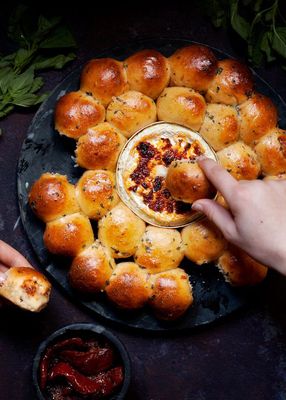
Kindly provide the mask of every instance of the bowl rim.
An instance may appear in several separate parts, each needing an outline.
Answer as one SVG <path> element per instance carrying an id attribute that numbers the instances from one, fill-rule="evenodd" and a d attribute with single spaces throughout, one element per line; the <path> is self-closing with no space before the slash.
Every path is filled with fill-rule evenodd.
<path id="1" fill-rule="evenodd" d="M 119 392 L 106 399 L 115 400 L 123 400 L 125 397 L 129 388 L 131 379 L 131 362 L 129 354 L 125 346 L 120 339 L 104 327 L 100 325 L 92 323 L 75 323 L 73 324 L 66 325 L 50 334 L 48 337 L 41 342 L 34 357 L 32 368 L 32 375 L 33 385 L 39 400 L 46 400 L 39 386 L 38 375 L 39 364 L 43 354 L 47 347 L 54 342 L 72 332 L 82 331 L 91 332 L 104 337 L 112 343 L 114 347 L 118 352 L 122 360 L 122 364 L 124 368 L 124 378 L 122 386 Z"/>

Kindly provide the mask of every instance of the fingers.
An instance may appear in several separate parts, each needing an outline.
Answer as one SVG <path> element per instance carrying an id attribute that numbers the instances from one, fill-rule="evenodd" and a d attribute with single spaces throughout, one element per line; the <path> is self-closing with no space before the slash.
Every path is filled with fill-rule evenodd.
<path id="1" fill-rule="evenodd" d="M 232 242 L 236 241 L 237 233 L 236 226 L 232 216 L 230 212 L 223 207 L 212 200 L 208 199 L 202 199 L 195 201 L 192 205 L 192 209 L 197 211 L 202 212 L 208 217 L 208 219 L 215 223 L 215 224 L 221 231 L 226 239 Z"/>
<path id="2" fill-rule="evenodd" d="M 218 191 L 220 191 L 225 198 L 228 203 L 229 200 L 238 183 L 237 180 L 232 177 L 227 171 L 214 161 L 210 159 L 197 160 L 200 166 L 211 183 L 215 186 Z"/>
<path id="3" fill-rule="evenodd" d="M 1 240 L 0 241 L 0 264 L 6 267 L 15 267 L 19 266 L 28 267 L 32 268 L 32 267 L 25 257 L 23 256 L 16 250 Z"/>

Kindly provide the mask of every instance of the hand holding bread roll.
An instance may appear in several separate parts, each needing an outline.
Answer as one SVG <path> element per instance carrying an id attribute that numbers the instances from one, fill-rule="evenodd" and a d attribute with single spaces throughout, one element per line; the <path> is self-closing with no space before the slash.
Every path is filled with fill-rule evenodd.
<path id="1" fill-rule="evenodd" d="M 0 239 L 0 295 L 19 307 L 30 311 L 37 312 L 43 309 L 48 304 L 51 286 L 47 279 L 39 272 L 32 268 L 28 261 L 17 251 Z"/>
<path id="2" fill-rule="evenodd" d="M 201 168 L 199 167 L 198 163 L 193 161 L 187 160 L 178 160 L 172 162 L 168 169 L 166 180 L 166 185 L 171 194 L 174 199 L 188 203 L 192 203 L 197 200 L 201 198 L 213 198 L 215 194 L 215 190 L 212 184 L 208 180 Z"/>

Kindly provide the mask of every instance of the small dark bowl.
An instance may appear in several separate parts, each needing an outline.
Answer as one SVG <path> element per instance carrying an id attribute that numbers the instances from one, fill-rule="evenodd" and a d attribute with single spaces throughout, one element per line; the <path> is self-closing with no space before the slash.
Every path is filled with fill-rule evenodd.
<path id="1" fill-rule="evenodd" d="M 78 323 L 74 324 L 68 325 L 54 332 L 46 339 L 40 345 L 34 359 L 32 375 L 33 379 L 33 384 L 39 400 L 46 400 L 40 388 L 39 381 L 39 368 L 41 359 L 47 347 L 63 339 L 73 337 L 84 337 L 87 335 L 109 342 L 121 361 L 124 371 L 124 380 L 119 390 L 110 396 L 106 397 L 106 400 L 123 400 L 127 393 L 130 384 L 131 374 L 131 362 L 127 350 L 120 340 L 102 326 L 93 324 L 83 323 Z"/>

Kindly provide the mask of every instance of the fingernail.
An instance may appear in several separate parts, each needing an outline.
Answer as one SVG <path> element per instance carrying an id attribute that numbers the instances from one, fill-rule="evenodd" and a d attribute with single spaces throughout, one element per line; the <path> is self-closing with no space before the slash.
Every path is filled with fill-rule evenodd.
<path id="1" fill-rule="evenodd" d="M 192 209 L 196 211 L 203 211 L 203 206 L 199 203 L 195 203 L 193 204 L 192 205 Z"/>

